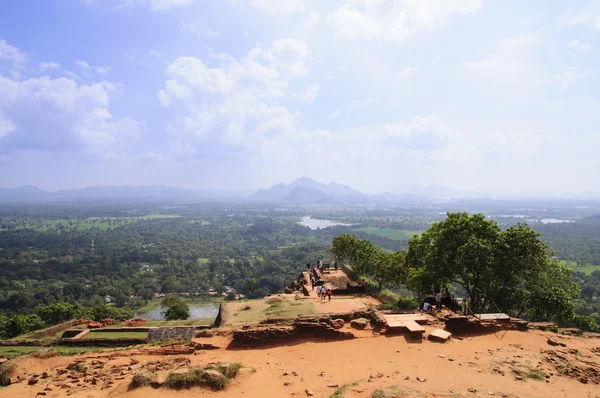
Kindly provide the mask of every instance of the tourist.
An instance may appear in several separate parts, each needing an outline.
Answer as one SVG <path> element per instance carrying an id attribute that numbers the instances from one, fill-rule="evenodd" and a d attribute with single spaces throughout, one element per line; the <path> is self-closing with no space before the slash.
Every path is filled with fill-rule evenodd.
<path id="1" fill-rule="evenodd" d="M 431 308 L 431 304 L 426 301 L 425 301 L 423 305 L 423 309 L 425 312 L 429 312 Z"/>
<path id="2" fill-rule="evenodd" d="M 336 260 L 334 263 L 334 267 L 336 274 L 338 269 L 338 264 Z"/>
<path id="3" fill-rule="evenodd" d="M 314 291 L 315 283 L 316 283 L 314 277 L 313 278 L 311 274 L 311 279 L 312 291 Z"/>
<path id="4" fill-rule="evenodd" d="M 311 263 L 307 263 L 306 267 L 307 265 L 307 271 L 310 272 L 311 265 L 309 264 Z"/>
<path id="5" fill-rule="evenodd" d="M 442 299 L 442 294 L 440 290 L 435 296 L 435 298 L 438 312 L 439 311 L 441 311 L 442 307 L 441 301 Z"/>
<path id="6" fill-rule="evenodd" d="M 327 293 L 329 303 L 331 300 L 332 291 L 331 286 L 327 288 Z"/>

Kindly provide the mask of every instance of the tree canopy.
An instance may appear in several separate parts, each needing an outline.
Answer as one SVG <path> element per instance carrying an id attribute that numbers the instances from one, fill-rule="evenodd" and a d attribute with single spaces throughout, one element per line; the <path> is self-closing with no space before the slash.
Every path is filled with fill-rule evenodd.
<path id="1" fill-rule="evenodd" d="M 520 223 L 501 231 L 496 222 L 489 220 L 482 214 L 448 213 L 446 219 L 432 224 L 427 231 L 410 239 L 406 262 L 408 268 L 407 287 L 421 294 L 433 293 L 452 284 L 458 284 L 466 291 L 468 304 L 472 312 L 477 313 L 502 311 L 517 316 L 526 315 L 531 319 L 562 319 L 570 317 L 573 313 L 574 301 L 580 291 L 578 285 L 571 281 L 569 269 L 550 258 L 550 249 L 528 225 Z"/>

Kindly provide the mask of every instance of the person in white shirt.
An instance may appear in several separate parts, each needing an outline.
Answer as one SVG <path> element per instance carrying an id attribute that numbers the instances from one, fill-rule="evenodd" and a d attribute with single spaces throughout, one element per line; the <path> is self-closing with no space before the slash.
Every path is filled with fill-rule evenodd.
<path id="1" fill-rule="evenodd" d="M 440 290 L 435 296 L 437 308 L 438 311 L 441 311 L 442 307 L 441 301 L 442 299 L 442 294 Z"/>

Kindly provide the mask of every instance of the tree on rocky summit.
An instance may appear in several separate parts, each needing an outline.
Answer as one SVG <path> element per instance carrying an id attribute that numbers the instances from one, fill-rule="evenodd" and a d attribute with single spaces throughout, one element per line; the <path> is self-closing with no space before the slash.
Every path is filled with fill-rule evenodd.
<path id="1" fill-rule="evenodd" d="M 410 239 L 406 262 L 408 269 L 407 287 L 421 294 L 429 294 L 455 283 L 461 285 L 467 293 L 470 310 L 475 313 L 495 312 L 500 311 L 515 315 L 526 315 L 532 319 L 567 319 L 572 315 L 574 300 L 579 292 L 578 285 L 570 280 L 570 270 L 549 257 L 550 251 L 546 243 L 541 240 L 538 233 L 525 224 L 517 224 L 504 231 L 499 228 L 496 222 L 488 220 L 483 214 L 448 213 L 445 220 L 432 224 L 427 231 Z"/>
<path id="2" fill-rule="evenodd" d="M 356 273 L 369 277 L 377 284 L 377 291 L 380 292 L 385 284 L 396 284 L 406 279 L 405 257 L 406 253 L 402 251 L 393 253 L 385 252 L 368 240 L 360 240 L 355 235 L 343 234 L 333 238 L 330 250 L 336 260 L 350 265 Z"/>

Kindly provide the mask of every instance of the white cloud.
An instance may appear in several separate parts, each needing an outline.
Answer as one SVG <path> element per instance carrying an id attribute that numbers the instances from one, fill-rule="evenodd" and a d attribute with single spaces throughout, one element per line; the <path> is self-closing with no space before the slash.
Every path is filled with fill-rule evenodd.
<path id="1" fill-rule="evenodd" d="M 17 48 L 10 45 L 4 40 L 0 40 L 0 60 L 6 60 L 17 65 L 22 64 L 26 59 L 26 55 Z"/>
<path id="2" fill-rule="evenodd" d="M 572 40 L 567 46 L 568 49 L 573 49 L 582 52 L 584 52 L 590 49 L 591 47 L 589 44 L 580 42 L 579 40 Z"/>
<path id="3" fill-rule="evenodd" d="M 353 100 L 349 106 L 345 107 L 339 107 L 334 110 L 330 115 L 330 119 L 346 118 L 353 114 L 357 110 L 375 102 L 373 98 L 367 98 L 361 99 Z"/>
<path id="4" fill-rule="evenodd" d="M 594 23 L 594 27 L 596 30 L 600 30 L 600 16 L 598 18 L 597 16 Z"/>
<path id="5" fill-rule="evenodd" d="M 180 24 L 183 30 L 187 31 L 195 35 L 200 38 L 211 38 L 220 36 L 220 32 L 215 31 L 208 28 L 205 19 L 201 17 L 194 21 L 195 22 L 187 23 L 181 20 Z"/>
<path id="6" fill-rule="evenodd" d="M 312 11 L 309 16 L 306 20 L 306 26 L 309 30 L 314 28 L 319 24 L 320 20 L 320 15 L 317 11 Z"/>
<path id="7" fill-rule="evenodd" d="M 417 69 L 409 66 L 407 66 L 403 68 L 400 74 L 400 78 L 404 79 L 409 77 L 413 75 L 417 72 Z"/>
<path id="8" fill-rule="evenodd" d="M 147 5 L 154 11 L 165 11 L 176 7 L 180 7 L 190 5 L 198 1 L 199 0 L 81 0 L 82 3 L 91 6 L 101 6 L 118 10 L 130 10 L 139 5 Z"/>
<path id="9" fill-rule="evenodd" d="M 421 30 L 439 29 L 452 15 L 471 15 L 477 12 L 481 7 L 481 0 L 360 0 L 352 2 L 354 5 L 347 3 L 334 11 L 328 16 L 328 22 L 335 28 L 337 38 L 352 39 L 361 38 L 400 41 Z"/>
<path id="10" fill-rule="evenodd" d="M 315 83 L 312 83 L 306 90 L 305 92 L 297 93 L 293 94 L 293 98 L 303 102 L 305 102 L 309 104 L 313 104 L 317 97 L 321 88 L 322 87 Z"/>
<path id="11" fill-rule="evenodd" d="M 193 57 L 180 57 L 167 67 L 168 80 L 158 94 L 161 105 L 175 112 L 175 117 L 169 124 L 169 130 L 174 136 L 204 139 L 218 136 L 218 140 L 231 145 L 247 145 L 255 138 L 273 134 L 279 134 L 296 129 L 298 115 L 277 103 L 285 95 L 289 85 L 289 80 L 307 73 L 306 61 L 309 55 L 308 47 L 303 42 L 291 39 L 284 39 L 276 42 L 268 49 L 257 47 L 250 51 L 245 58 L 239 61 L 228 55 L 221 55 L 215 58 L 221 64 L 216 67 L 207 66 L 203 60 Z"/>
<path id="12" fill-rule="evenodd" d="M 172 8 L 177 7 L 189 5 L 195 2 L 197 0 L 149 0 L 151 9 L 156 11 L 163 10 L 168 10 Z"/>
<path id="13" fill-rule="evenodd" d="M 264 11 L 270 15 L 282 15 L 305 11 L 306 7 L 304 0 L 250 0 L 250 5 L 256 8 Z"/>
<path id="14" fill-rule="evenodd" d="M 91 65 L 85 61 L 77 60 L 76 64 L 79 68 L 82 75 L 87 78 L 90 78 L 94 76 L 94 72 L 102 76 L 107 75 L 113 69 L 108 66 L 95 66 Z"/>
<path id="15" fill-rule="evenodd" d="M 48 77 L 34 78 L 22 81 L 18 81 L 0 77 L 0 92 L 4 93 L 0 100 L 0 123 L 3 136 L 0 140 L 0 147 L 3 151 L 26 150 L 57 151 L 81 148 L 100 154 L 111 154 L 120 149 L 123 143 L 140 138 L 143 128 L 141 124 L 127 118 L 114 120 L 108 109 L 110 96 L 118 87 L 106 82 L 89 85 L 80 85 L 75 81 L 65 78 L 52 79 Z"/>
<path id="16" fill-rule="evenodd" d="M 77 63 L 76 64 L 80 69 L 85 70 L 90 70 L 91 68 L 91 67 L 88 63 L 84 61 L 79 60 L 75 62 Z"/>
<path id="17" fill-rule="evenodd" d="M 502 90 L 515 89 L 524 89 L 528 87 L 535 87 L 544 84 L 544 78 L 541 71 L 535 66 L 531 54 L 532 48 L 538 46 L 542 41 L 542 36 L 537 34 L 527 34 L 508 38 L 502 41 L 493 52 L 483 59 L 464 62 L 464 66 L 468 74 L 468 79 L 478 78 L 483 80 L 487 86 L 492 85 L 496 85 Z"/>
<path id="18" fill-rule="evenodd" d="M 582 75 L 578 68 L 574 67 L 567 67 L 556 79 L 561 88 L 566 89 L 570 87 L 574 82 L 582 78 Z"/>
<path id="19" fill-rule="evenodd" d="M 45 71 L 49 69 L 58 69 L 60 68 L 60 64 L 59 63 L 51 62 L 44 62 L 39 65 L 40 72 L 41 71 Z"/>

